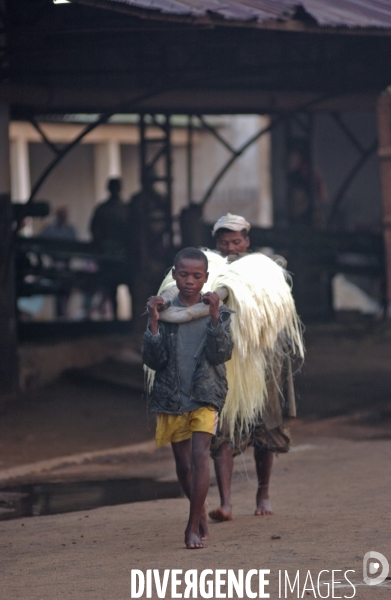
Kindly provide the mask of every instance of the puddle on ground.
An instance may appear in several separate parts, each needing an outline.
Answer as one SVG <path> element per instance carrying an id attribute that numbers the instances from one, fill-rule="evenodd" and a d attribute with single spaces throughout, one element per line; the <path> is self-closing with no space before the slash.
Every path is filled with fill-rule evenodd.
<path id="1" fill-rule="evenodd" d="M 30 484 L 4 488 L 0 489 L 0 520 L 5 520 L 23 517 L 49 515 L 128 503 L 180 497 L 181 493 L 178 482 L 157 481 L 149 478 L 133 478 L 131 479 L 117 479 L 101 481 L 90 481 Z"/>

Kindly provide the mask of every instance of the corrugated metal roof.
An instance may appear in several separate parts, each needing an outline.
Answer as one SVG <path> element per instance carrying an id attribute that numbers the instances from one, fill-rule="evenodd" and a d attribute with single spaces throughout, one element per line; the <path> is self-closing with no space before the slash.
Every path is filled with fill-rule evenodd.
<path id="1" fill-rule="evenodd" d="M 143 9 L 149 11 L 158 11 L 163 15 L 189 16 L 196 19 L 211 15 L 215 15 L 222 19 L 240 21 L 255 21 L 262 23 L 268 20 L 287 19 L 293 16 L 298 8 L 302 7 L 321 26 L 329 26 L 336 27 L 345 26 L 351 28 L 391 28 L 391 0 L 303 0 L 299 2 L 294 0 L 105 0 L 106 5 L 122 4 L 122 10 L 127 6 L 134 9 Z"/>

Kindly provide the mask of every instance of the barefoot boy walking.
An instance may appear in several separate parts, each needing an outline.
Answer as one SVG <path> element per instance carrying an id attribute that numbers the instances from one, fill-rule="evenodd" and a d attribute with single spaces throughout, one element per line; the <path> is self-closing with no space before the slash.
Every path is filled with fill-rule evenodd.
<path id="1" fill-rule="evenodd" d="M 188 549 L 203 548 L 208 535 L 205 502 L 209 486 L 209 450 L 212 437 L 216 430 L 218 415 L 224 405 L 227 389 L 225 362 L 231 358 L 233 345 L 230 334 L 230 312 L 225 306 L 219 307 L 219 296 L 211 291 L 202 295 L 201 291 L 208 278 L 208 262 L 204 253 L 196 248 L 186 248 L 175 256 L 173 275 L 179 292 L 172 303 L 177 306 L 192 306 L 200 302 L 209 303 L 209 315 L 183 324 L 176 324 L 159 321 L 159 310 L 163 309 L 164 301 L 160 296 L 151 297 L 148 302 L 149 324 L 144 335 L 142 353 L 145 365 L 156 371 L 152 394 L 152 411 L 157 413 L 156 444 L 161 445 L 171 442 L 176 465 L 177 476 L 183 490 L 190 501 L 189 519 L 185 532 L 185 544 Z"/>

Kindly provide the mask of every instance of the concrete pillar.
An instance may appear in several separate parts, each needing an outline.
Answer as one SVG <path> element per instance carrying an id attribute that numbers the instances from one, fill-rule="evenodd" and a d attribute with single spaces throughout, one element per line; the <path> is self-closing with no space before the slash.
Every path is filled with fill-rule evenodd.
<path id="1" fill-rule="evenodd" d="M 257 223 L 262 227 L 273 227 L 273 204 L 272 195 L 271 172 L 271 136 L 270 132 L 261 136 L 257 143 L 259 160 L 259 209 Z M 264 129 L 270 125 L 270 117 L 266 116 L 259 116 L 259 129 Z"/>
<path id="2" fill-rule="evenodd" d="M 0 102 L 0 398 L 2 402 L 10 398 L 17 392 L 18 382 L 17 338 L 16 325 L 14 269 L 12 219 L 12 209 L 10 193 L 10 171 L 9 148 L 9 106 Z"/>
<path id="3" fill-rule="evenodd" d="M 95 198 L 96 202 L 100 202 L 108 195 L 107 188 L 107 179 L 112 178 L 121 177 L 122 173 L 121 160 L 120 145 L 117 141 L 110 140 L 109 142 L 102 144 L 96 144 L 94 147 L 94 168 L 95 190 Z"/>
<path id="4" fill-rule="evenodd" d="M 31 188 L 30 174 L 29 155 L 28 142 L 24 138 L 19 138 L 11 142 L 10 147 L 11 177 L 11 194 L 12 200 L 25 203 L 28 199 L 30 194 Z"/>
<path id="5" fill-rule="evenodd" d="M 378 126 L 379 146 L 378 153 L 380 161 L 383 213 L 383 230 L 385 250 L 386 274 L 386 288 L 387 316 L 391 318 L 391 95 L 387 93 L 383 95 L 378 99 L 377 106 L 377 118 Z"/>
<path id="6" fill-rule="evenodd" d="M 261 227 L 272 227 L 273 213 L 271 187 L 271 138 L 270 133 L 266 133 L 250 146 L 236 163 L 232 166 L 222 187 L 234 184 L 237 188 L 239 195 L 247 190 L 255 192 L 251 207 L 246 207 L 247 214 L 243 214 L 254 224 Z M 229 136 L 233 147 L 238 148 L 260 130 L 270 126 L 270 117 L 263 115 L 235 115 L 230 118 L 229 129 Z M 230 212 L 242 213 L 240 199 Z"/>

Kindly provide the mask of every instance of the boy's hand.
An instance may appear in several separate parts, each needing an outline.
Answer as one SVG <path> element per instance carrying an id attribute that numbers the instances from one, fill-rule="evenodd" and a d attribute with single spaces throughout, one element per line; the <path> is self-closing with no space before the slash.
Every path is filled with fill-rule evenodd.
<path id="1" fill-rule="evenodd" d="M 154 296 L 148 299 L 147 308 L 149 316 L 150 324 L 150 329 L 153 334 L 158 333 L 158 328 L 159 312 L 164 308 L 165 300 L 160 296 Z"/>
<path id="2" fill-rule="evenodd" d="M 203 295 L 202 300 L 204 303 L 209 305 L 209 314 L 211 315 L 211 319 L 213 327 L 217 326 L 219 318 L 219 305 L 220 299 L 219 295 L 215 292 L 208 292 Z"/>

